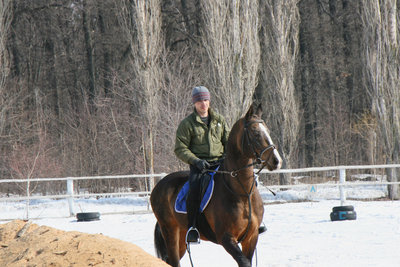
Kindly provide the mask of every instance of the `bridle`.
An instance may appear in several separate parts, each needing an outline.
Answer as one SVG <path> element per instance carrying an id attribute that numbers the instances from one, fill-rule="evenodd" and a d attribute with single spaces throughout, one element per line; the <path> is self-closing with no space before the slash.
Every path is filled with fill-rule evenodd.
<path id="1" fill-rule="evenodd" d="M 244 142 L 246 141 L 248 146 L 250 146 L 255 159 L 253 162 L 242 167 L 231 171 L 227 171 L 219 170 L 218 171 L 209 169 L 204 171 L 219 173 L 228 174 L 232 177 L 236 177 L 239 171 L 243 170 L 256 165 L 259 164 L 266 163 L 266 165 L 263 164 L 256 174 L 257 175 L 262 171 L 265 166 L 269 164 L 268 162 L 269 158 L 267 160 L 263 160 L 262 157 L 264 153 L 271 149 L 276 149 L 276 146 L 272 143 L 262 149 L 260 153 L 256 151 L 254 142 L 251 142 L 249 135 L 249 126 L 250 126 L 255 123 L 264 123 L 264 121 L 259 119 L 255 119 L 257 120 L 252 120 L 245 123 L 243 130 L 244 130 L 242 137 L 241 147 L 243 152 L 244 152 Z M 259 147 L 262 145 L 256 140 L 258 139 L 254 138 L 253 138 Z"/>
<path id="2" fill-rule="evenodd" d="M 265 163 L 268 165 L 268 161 L 269 157 L 267 160 L 262 160 L 262 157 L 264 153 L 271 149 L 276 149 L 276 146 L 272 143 L 270 144 L 266 147 L 262 149 L 260 153 L 256 151 L 254 142 L 251 142 L 249 135 L 250 131 L 248 129 L 252 124 L 257 123 L 264 123 L 264 121 L 262 120 L 257 119 L 245 123 L 244 128 L 244 132 L 242 138 L 242 151 L 244 151 L 244 144 L 245 140 L 243 139 L 246 139 L 248 147 L 249 146 L 250 146 L 255 157 L 255 163 L 252 165 Z M 257 144 L 258 148 L 259 147 L 263 146 L 258 142 L 257 138 L 253 138 Z M 257 174 L 261 172 L 261 171 L 266 165 L 263 164 L 261 168 L 257 173 Z"/>

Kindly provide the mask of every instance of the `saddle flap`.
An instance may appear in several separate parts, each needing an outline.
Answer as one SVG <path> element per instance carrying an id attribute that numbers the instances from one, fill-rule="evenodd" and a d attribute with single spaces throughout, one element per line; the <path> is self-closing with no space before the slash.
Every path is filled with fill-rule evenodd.
<path id="1" fill-rule="evenodd" d="M 211 199 L 214 189 L 214 178 L 215 172 L 209 172 L 207 176 L 208 176 L 208 180 L 207 178 L 202 178 L 201 185 L 201 193 L 203 196 L 200 205 L 200 212 L 203 212 Z M 179 213 L 183 213 L 186 214 L 187 212 L 186 202 L 188 191 L 189 193 L 189 183 L 187 180 L 180 191 L 177 196 L 175 203 L 175 211 Z M 218 170 L 219 166 L 218 167 L 214 170 Z"/>

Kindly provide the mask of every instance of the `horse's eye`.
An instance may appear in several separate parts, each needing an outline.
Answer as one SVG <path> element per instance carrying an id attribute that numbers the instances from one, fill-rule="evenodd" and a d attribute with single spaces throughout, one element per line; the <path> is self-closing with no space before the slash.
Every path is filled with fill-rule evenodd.
<path id="1" fill-rule="evenodd" d="M 261 131 L 253 131 L 254 136 L 258 138 L 262 136 L 260 132 Z"/>

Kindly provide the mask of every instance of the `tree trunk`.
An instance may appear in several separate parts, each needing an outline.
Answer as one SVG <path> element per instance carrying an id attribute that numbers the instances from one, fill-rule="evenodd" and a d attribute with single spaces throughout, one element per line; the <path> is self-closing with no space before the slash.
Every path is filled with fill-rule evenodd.
<path id="1" fill-rule="evenodd" d="M 89 102 L 91 106 L 91 108 L 93 107 L 93 103 L 96 92 L 95 85 L 95 73 L 94 64 L 93 51 L 91 34 L 91 30 L 90 19 L 88 19 L 89 10 L 88 8 L 87 1 L 83 1 L 82 18 L 85 45 L 87 60 L 88 83 L 89 89 L 88 94 L 89 98 Z"/>
<path id="2" fill-rule="evenodd" d="M 11 12 L 12 8 L 11 6 L 11 2 L 7 0 L 1 0 L 0 3 L 0 136 L 4 136 L 3 132 L 6 127 L 6 115 L 8 111 L 12 104 L 10 100 L 14 97 L 7 97 L 11 94 L 5 92 L 7 91 L 6 85 L 9 74 L 9 68 L 10 64 L 8 55 L 7 50 L 7 36 L 9 32 L 9 28 L 11 23 Z M 1 146 L 0 148 L 0 154 L 1 152 Z M 0 164 L 0 169 L 2 167 Z"/>
<path id="3" fill-rule="evenodd" d="M 107 39 L 105 37 L 102 44 L 103 58 L 102 79 L 103 80 L 104 94 L 105 97 L 109 96 L 111 88 L 111 63 L 110 48 L 108 44 L 106 43 Z M 105 21 L 107 18 L 106 14 L 104 14 L 104 9 L 107 8 L 103 5 L 101 5 L 99 9 L 99 16 L 98 14 L 99 26 L 101 35 L 105 36 L 106 32 L 107 33 L 106 29 L 106 25 Z"/>

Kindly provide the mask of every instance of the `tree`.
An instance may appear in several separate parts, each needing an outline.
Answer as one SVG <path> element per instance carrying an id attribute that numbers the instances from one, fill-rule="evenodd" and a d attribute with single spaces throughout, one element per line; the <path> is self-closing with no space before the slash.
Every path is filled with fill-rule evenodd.
<path id="1" fill-rule="evenodd" d="M 160 54 L 162 50 L 161 19 L 161 6 L 159 0 L 129 0 L 123 2 L 121 8 L 121 24 L 125 33 L 125 37 L 129 40 L 133 75 L 134 79 L 131 80 L 131 98 L 132 102 L 135 106 L 137 114 L 141 116 L 142 131 L 143 153 L 145 160 L 145 171 L 150 174 L 154 173 L 154 136 L 159 115 L 160 95 L 161 83 L 162 75 L 159 64 Z M 152 182 L 149 187 L 153 187 Z"/>
<path id="2" fill-rule="evenodd" d="M 222 107 L 221 113 L 225 116 L 229 125 L 231 125 L 247 111 L 252 101 L 254 91 L 258 81 L 258 74 L 260 58 L 260 50 L 258 34 L 259 29 L 258 6 L 258 1 L 252 0 L 224 0 L 218 1 L 206 0 L 201 2 L 202 14 L 203 21 L 202 28 L 202 36 L 203 44 L 207 52 L 211 67 L 210 89 L 213 91 L 216 98 L 216 106 Z"/>
<path id="3" fill-rule="evenodd" d="M 399 30 L 398 13 L 398 4 L 397 0 L 377 1 L 363 2 L 361 13 L 362 11 L 364 50 L 364 64 L 365 86 L 371 98 L 374 113 L 377 118 L 380 138 L 384 147 L 385 159 L 385 164 L 395 163 L 399 163 L 400 143 L 400 55 L 399 49 L 400 45 L 397 36 Z M 389 185 L 389 197 L 393 199 L 399 199 L 400 193 L 398 185 Z M 387 173 L 388 181 L 397 182 L 398 178 L 395 169 L 386 169 Z"/>
<path id="4" fill-rule="evenodd" d="M 274 131 L 280 151 L 283 156 L 283 168 L 291 168 L 292 158 L 295 154 L 297 147 L 300 122 L 300 113 L 299 102 L 296 95 L 294 83 L 295 65 L 298 52 L 298 36 L 300 19 L 297 7 L 297 0 L 287 1 L 269 1 L 264 1 L 261 9 L 262 25 L 263 25 L 261 33 L 262 39 L 262 63 L 261 74 L 263 81 L 260 89 L 259 95 L 266 110 L 266 117 L 270 128 Z M 288 184 L 290 180 L 290 176 L 281 174 L 280 177 L 280 184 Z"/>

